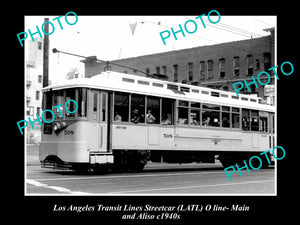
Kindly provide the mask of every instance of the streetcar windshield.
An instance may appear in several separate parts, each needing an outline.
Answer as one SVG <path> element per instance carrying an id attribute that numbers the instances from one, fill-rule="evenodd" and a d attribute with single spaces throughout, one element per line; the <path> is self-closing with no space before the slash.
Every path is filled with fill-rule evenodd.
<path id="1" fill-rule="evenodd" d="M 47 109 L 52 110 L 55 115 L 55 119 L 58 120 L 63 118 L 67 118 L 86 117 L 86 115 L 87 109 L 86 111 L 87 103 L 87 89 L 85 88 L 72 88 L 68 89 L 65 89 L 52 91 L 48 91 L 43 93 L 43 110 Z M 47 111 L 46 110 L 44 118 L 48 119 L 52 118 L 51 112 Z M 75 100 L 77 104 L 77 111 L 74 113 L 68 113 L 73 111 L 76 110 L 76 106 L 74 102 L 73 101 L 69 101 L 65 107 L 65 104 L 69 99 Z M 64 110 L 66 106 L 68 110 Z M 53 107 L 59 105 L 58 107 L 53 108 Z"/>

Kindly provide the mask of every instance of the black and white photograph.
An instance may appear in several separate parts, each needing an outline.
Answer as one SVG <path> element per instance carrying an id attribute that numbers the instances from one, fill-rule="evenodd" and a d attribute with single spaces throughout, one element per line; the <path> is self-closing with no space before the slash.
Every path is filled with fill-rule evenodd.
<path id="1" fill-rule="evenodd" d="M 24 29 L 16 32 L 16 45 L 23 54 L 23 74 L 18 75 L 23 82 L 19 93 L 23 108 L 19 107 L 19 113 L 15 123 L 17 137 L 23 141 L 23 196 L 27 199 L 47 198 L 50 202 L 42 208 L 51 214 L 70 213 L 90 215 L 109 214 L 119 221 L 154 221 L 158 222 L 179 221 L 190 215 L 194 217 L 210 214 L 250 215 L 264 208 L 254 203 L 254 199 L 276 199 L 281 192 L 279 186 L 280 165 L 286 161 L 292 148 L 286 140 L 278 139 L 281 118 L 278 112 L 278 98 L 292 97 L 284 90 L 278 88 L 279 83 L 289 83 L 296 74 L 295 60 L 289 55 L 278 55 L 279 18 L 276 13 L 257 14 L 253 13 L 232 15 L 224 14 L 221 8 L 213 7 L 209 10 L 199 8 L 199 14 L 165 15 L 108 15 L 81 13 L 74 8 L 64 12 L 44 14 L 25 14 L 23 18 Z M 67 199 L 67 203 L 58 199 Z"/>
<path id="2" fill-rule="evenodd" d="M 27 156 L 26 173 L 26 195 L 40 194 L 130 195 L 135 194 L 183 195 L 262 194 L 276 194 L 276 174 L 275 163 L 277 151 L 266 151 L 275 147 L 276 100 L 275 89 L 276 77 L 271 69 L 275 64 L 276 16 L 222 16 L 218 11 L 210 11 L 210 17 L 174 16 L 78 16 L 74 11 L 60 17 L 45 17 L 25 16 L 25 26 L 32 32 L 25 41 L 26 78 L 26 115 L 31 121 L 22 121 L 18 125 L 26 137 Z M 289 74 L 292 69 L 288 63 L 284 68 Z M 247 30 L 243 29 L 242 24 L 253 24 Z M 39 35 L 45 30 L 52 35 Z M 37 32 L 34 23 L 41 27 Z M 45 59 L 48 64 L 45 72 Z M 60 22 L 62 30 L 57 22 L 58 18 Z"/>

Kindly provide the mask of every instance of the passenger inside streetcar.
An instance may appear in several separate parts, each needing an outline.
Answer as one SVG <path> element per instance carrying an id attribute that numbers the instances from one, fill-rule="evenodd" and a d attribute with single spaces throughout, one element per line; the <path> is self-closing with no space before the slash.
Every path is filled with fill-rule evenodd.
<path id="1" fill-rule="evenodd" d="M 199 119 L 195 117 L 193 119 L 192 117 L 191 125 L 200 125 L 198 121 Z"/>
<path id="2" fill-rule="evenodd" d="M 222 127 L 230 127 L 230 124 L 228 118 L 224 116 L 222 119 Z"/>
<path id="3" fill-rule="evenodd" d="M 207 118 L 203 120 L 202 125 L 205 126 L 210 126 L 210 117 L 207 117 Z"/>
<path id="4" fill-rule="evenodd" d="M 162 123 L 160 124 L 165 125 L 171 125 L 172 123 L 168 116 L 165 114 L 164 113 Z"/>
<path id="5" fill-rule="evenodd" d="M 148 110 L 148 112 L 146 116 L 146 122 L 149 124 L 154 124 L 156 120 L 157 119 L 153 116 L 152 111 L 153 110 Z"/>
<path id="6" fill-rule="evenodd" d="M 117 113 L 119 112 L 115 112 L 114 115 L 114 121 L 117 122 L 121 122 L 122 121 L 122 117 Z"/>
<path id="7" fill-rule="evenodd" d="M 132 113 L 132 115 L 131 122 L 136 123 L 136 124 L 140 122 L 141 120 L 142 115 L 139 113 L 138 109 L 134 109 Z"/>

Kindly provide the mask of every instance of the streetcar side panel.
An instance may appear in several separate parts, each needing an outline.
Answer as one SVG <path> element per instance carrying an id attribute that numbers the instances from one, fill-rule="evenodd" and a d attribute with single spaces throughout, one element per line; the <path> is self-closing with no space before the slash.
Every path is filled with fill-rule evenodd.
<path id="1" fill-rule="evenodd" d="M 270 135 L 261 133 L 243 132 L 239 130 L 235 130 L 213 129 L 197 127 L 193 128 L 187 127 L 174 127 L 141 125 L 129 124 L 113 124 L 112 133 L 112 148 L 115 150 L 122 150 L 126 149 L 135 150 L 176 150 L 206 151 L 217 152 L 221 151 L 240 152 L 261 152 L 267 150 L 270 144 L 269 139 Z"/>

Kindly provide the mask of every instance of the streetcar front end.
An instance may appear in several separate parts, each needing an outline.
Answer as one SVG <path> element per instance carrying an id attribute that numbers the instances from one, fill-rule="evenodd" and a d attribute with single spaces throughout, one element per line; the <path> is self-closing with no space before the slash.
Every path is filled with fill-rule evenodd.
<path id="1" fill-rule="evenodd" d="M 91 164 L 108 163 L 112 163 L 112 158 L 106 153 L 101 152 L 95 143 L 101 136 L 105 136 L 105 130 L 100 128 L 100 123 L 94 123 L 92 119 L 92 113 L 88 113 L 88 107 L 91 105 L 89 97 L 91 90 L 88 88 L 80 87 L 72 88 L 51 89 L 45 90 L 43 94 L 43 111 L 42 116 L 43 122 L 40 147 L 39 148 L 39 158 L 42 167 L 61 168 L 66 168 L 76 170 L 87 170 L 91 168 Z M 99 132 L 96 133 L 100 137 L 95 137 L 95 125 L 99 127 Z"/>

